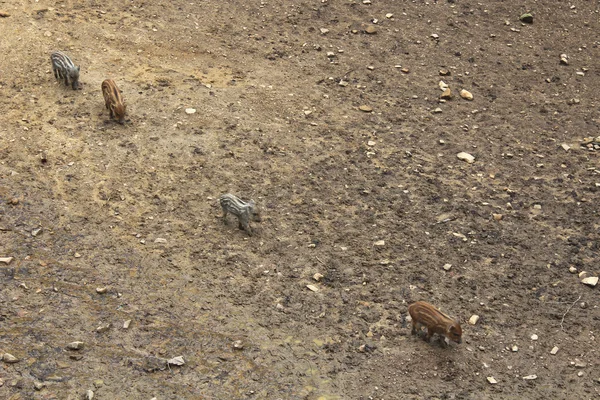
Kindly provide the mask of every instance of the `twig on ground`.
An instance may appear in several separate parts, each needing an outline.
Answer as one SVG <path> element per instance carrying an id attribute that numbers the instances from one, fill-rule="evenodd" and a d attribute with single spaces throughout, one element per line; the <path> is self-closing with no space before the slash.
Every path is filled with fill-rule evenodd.
<path id="1" fill-rule="evenodd" d="M 560 324 L 561 330 L 564 330 L 563 324 L 565 318 L 568 313 L 576 303 L 580 300 L 582 296 L 580 295 L 567 309 L 563 315 Z"/>

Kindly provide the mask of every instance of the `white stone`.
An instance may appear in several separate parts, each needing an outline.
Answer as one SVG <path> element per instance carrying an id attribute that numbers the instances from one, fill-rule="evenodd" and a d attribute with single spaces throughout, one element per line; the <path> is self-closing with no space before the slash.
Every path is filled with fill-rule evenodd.
<path id="1" fill-rule="evenodd" d="M 569 151 L 571 148 L 571 146 L 567 145 L 569 144 L 564 143 L 562 144 L 561 145 L 561 146 L 565 151 Z"/>
<path id="2" fill-rule="evenodd" d="M 9 264 L 13 259 L 13 257 L 0 257 L 0 262 L 7 264 Z"/>
<path id="3" fill-rule="evenodd" d="M 554 346 L 550 352 L 553 355 L 557 354 L 557 353 L 559 350 L 560 349 L 556 346 Z"/>
<path id="4" fill-rule="evenodd" d="M 461 152 L 457 154 L 457 158 L 468 163 L 472 163 L 475 161 L 475 157 L 468 153 L 464 152 Z"/>
<path id="5" fill-rule="evenodd" d="M 470 325 L 476 325 L 478 321 L 481 318 L 477 315 L 472 315 L 469 319 L 469 321 L 468 321 Z"/>
<path id="6" fill-rule="evenodd" d="M 459 92 L 461 97 L 465 99 L 470 101 L 474 99 L 473 94 L 468 91 L 464 89 L 463 89 Z"/>
<path id="7" fill-rule="evenodd" d="M 374 244 L 374 246 L 376 246 L 380 247 L 385 245 L 385 241 L 383 240 L 378 240 L 380 241 L 376 241 Z"/>
<path id="8" fill-rule="evenodd" d="M 319 290 L 316 286 L 312 285 L 307 285 L 306 287 L 310 290 L 314 292 L 318 292 Z"/>
<path id="9" fill-rule="evenodd" d="M 446 263 L 448 264 L 444 264 L 442 268 L 447 271 L 448 271 L 452 268 L 452 264 Z"/>
<path id="10" fill-rule="evenodd" d="M 329 31 L 329 29 L 325 28 L 320 28 L 320 32 L 323 34 L 327 34 Z"/>
<path id="11" fill-rule="evenodd" d="M 84 348 L 84 342 L 78 341 L 68 343 L 66 347 L 71 350 L 79 350 Z"/>
<path id="12" fill-rule="evenodd" d="M 185 113 L 190 115 L 196 113 L 196 109 L 192 108 L 186 108 L 185 111 Z"/>
<path id="13" fill-rule="evenodd" d="M 532 339 L 530 340 L 537 341 L 538 339 L 538 335 L 536 334 L 532 334 L 530 338 Z"/>
<path id="14" fill-rule="evenodd" d="M 523 379 L 526 380 L 533 380 L 537 379 L 537 375 L 533 374 L 532 375 L 524 376 Z"/>
<path id="15" fill-rule="evenodd" d="M 123 325 L 123 329 L 128 329 L 131 323 L 131 320 L 127 320 L 125 321 L 124 321 Z"/>
<path id="16" fill-rule="evenodd" d="M 178 356 L 168 360 L 168 364 L 173 365 L 180 366 L 185 364 L 185 362 L 183 358 L 183 356 Z"/>
<path id="17" fill-rule="evenodd" d="M 16 363 L 20 360 L 19 359 L 11 354 L 7 353 L 4 353 L 2 357 L 2 360 L 6 363 Z"/>
<path id="18" fill-rule="evenodd" d="M 597 277 L 588 277 L 581 280 L 582 283 L 591 287 L 595 287 L 597 285 L 599 278 Z"/>
<path id="19" fill-rule="evenodd" d="M 488 377 L 487 376 L 487 381 L 491 384 L 496 384 L 497 382 L 497 380 L 492 376 Z"/>

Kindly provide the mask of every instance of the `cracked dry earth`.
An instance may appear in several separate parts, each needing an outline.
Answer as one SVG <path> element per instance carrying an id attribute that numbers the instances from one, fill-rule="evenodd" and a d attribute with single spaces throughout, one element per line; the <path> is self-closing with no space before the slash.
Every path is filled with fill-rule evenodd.
<path id="1" fill-rule="evenodd" d="M 0 9 L 8 15 L 0 19 L 0 257 L 14 258 L 0 267 L 0 399 L 206 399 L 594 399 L 600 396 L 600 289 L 582 284 L 578 272 L 600 275 L 599 214 L 600 162 L 593 138 L 600 135 L 599 3 L 595 1 L 393 1 L 321 0 L 91 1 L 3 0 Z M 464 343 L 446 347 L 411 336 L 406 307 L 415 300 L 427 300 L 462 322 Z M 227 191 L 257 202 L 263 211 L 263 222 L 252 224 L 257 233 L 249 238 L 232 218 L 222 222 L 217 198 Z M 81 69 L 82 90 L 74 91 L 53 79 L 49 56 L 55 50 L 65 51 Z M 128 122 L 122 126 L 109 120 L 99 85 L 106 77 L 116 80 L 128 105 Z M 440 103 L 440 79 L 451 87 L 453 98 Z M 459 151 L 475 156 L 473 164 L 457 159 Z M 534 23 L 521 24 L 519 15 L 531 11 Z M 165 361 L 182 355 L 185 365 L 167 365 Z M 471 102 L 458 96 L 461 88 L 474 94 Z M 69 351 L 68 344 L 83 341 L 83 349 Z M 480 316 L 475 326 L 467 323 L 473 314 Z"/>

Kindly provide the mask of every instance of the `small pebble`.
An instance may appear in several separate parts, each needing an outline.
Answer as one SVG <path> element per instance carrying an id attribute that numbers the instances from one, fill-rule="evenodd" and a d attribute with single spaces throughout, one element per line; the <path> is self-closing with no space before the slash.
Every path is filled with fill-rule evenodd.
<path id="1" fill-rule="evenodd" d="M 196 113 L 196 109 L 192 108 L 186 108 L 185 111 L 185 113 L 190 115 Z"/>
<path id="2" fill-rule="evenodd" d="M 561 146 L 565 151 L 569 151 L 571 148 L 571 146 L 567 145 L 569 144 L 564 143 L 562 144 L 561 145 Z"/>
<path id="3" fill-rule="evenodd" d="M 11 354 L 7 353 L 4 353 L 2 357 L 2 361 L 3 361 L 6 363 L 16 363 L 20 360 L 19 359 Z"/>
<path id="4" fill-rule="evenodd" d="M 244 345 L 242 341 L 241 340 L 237 340 L 233 342 L 233 348 L 236 350 L 242 350 L 244 349 Z"/>
<path id="5" fill-rule="evenodd" d="M 450 100 L 452 97 L 452 93 L 450 88 L 446 88 L 442 94 L 441 94 L 440 98 L 446 100 Z"/>
<path id="6" fill-rule="evenodd" d="M 487 381 L 491 384 L 496 384 L 497 382 L 497 380 L 492 376 L 488 377 L 487 376 Z"/>
<path id="7" fill-rule="evenodd" d="M 433 112 L 434 113 L 442 113 L 443 111 L 442 109 L 438 107 L 439 108 L 434 109 Z"/>
<path id="8" fill-rule="evenodd" d="M 393 13 L 388 13 L 384 16 L 389 19 L 393 17 Z"/>
<path id="9" fill-rule="evenodd" d="M 511 349 L 513 353 L 514 352 L 518 352 L 518 347 L 517 345 L 513 345 Z"/>
<path id="10" fill-rule="evenodd" d="M 108 324 L 102 325 L 96 328 L 96 332 L 99 333 L 104 333 L 108 331 L 111 327 L 111 325 L 109 322 Z"/>
<path id="11" fill-rule="evenodd" d="M 359 105 L 359 110 L 363 111 L 364 112 L 371 112 L 373 111 L 372 107 L 371 107 L 367 105 L 361 105 L 360 107 Z"/>
<path id="12" fill-rule="evenodd" d="M 538 335 L 536 334 L 532 334 L 530 338 L 531 338 L 532 341 L 537 341 L 538 339 Z"/>
<path id="13" fill-rule="evenodd" d="M 75 341 L 68 344 L 66 345 L 67 349 L 72 350 L 79 350 L 84 348 L 84 342 L 79 341 Z"/>
<path id="14" fill-rule="evenodd" d="M 569 272 L 574 274 L 578 272 L 577 268 L 573 266 L 570 266 L 569 268 Z"/>
<path id="15" fill-rule="evenodd" d="M 4 11 L 0 11 L 0 17 L 5 18 L 10 16 L 10 14 L 9 13 Z"/>
<path id="16" fill-rule="evenodd" d="M 464 89 L 463 88 L 460 92 L 460 96 L 465 99 L 470 101 L 473 100 L 474 97 L 473 96 L 470 92 Z"/>
<path id="17" fill-rule="evenodd" d="M 86 393 L 86 400 L 93 400 L 94 396 L 94 392 L 91 390 L 87 390 Z"/>
<path id="18" fill-rule="evenodd" d="M 499 214 L 493 213 L 492 215 L 494 220 L 497 221 L 501 221 L 503 218 L 504 217 L 503 214 Z"/>
<path id="19" fill-rule="evenodd" d="M 457 158 L 470 164 L 474 162 L 475 161 L 475 157 L 468 153 L 464 152 L 461 152 L 457 154 Z"/>
<path id="20" fill-rule="evenodd" d="M 559 350 L 560 349 L 556 346 L 554 346 L 550 352 L 553 355 L 557 354 L 557 353 Z"/>
<path id="21" fill-rule="evenodd" d="M 599 278 L 597 277 L 587 277 L 583 279 L 582 278 L 581 282 L 586 285 L 591 287 L 595 287 L 597 285 Z"/>
<path id="22" fill-rule="evenodd" d="M 477 315 L 473 315 L 469 318 L 468 323 L 471 325 L 476 325 L 478 321 L 481 318 Z"/>
<path id="23" fill-rule="evenodd" d="M 98 287 L 97 289 L 96 287 L 96 292 L 100 294 L 103 294 L 107 292 L 107 287 Z"/>
<path id="24" fill-rule="evenodd" d="M 154 241 L 154 243 L 167 243 L 167 239 L 163 238 L 156 238 Z"/>
<path id="25" fill-rule="evenodd" d="M 447 263 L 445 264 L 444 264 L 442 268 L 446 271 L 448 271 L 452 268 L 452 264 Z"/>
<path id="26" fill-rule="evenodd" d="M 565 54 L 561 54 L 560 57 L 560 63 L 564 65 L 569 65 L 568 56 Z"/>
<path id="27" fill-rule="evenodd" d="M 370 25 L 365 28 L 365 32 L 368 34 L 373 34 L 377 33 L 377 30 L 375 26 L 371 25 Z"/>
<path id="28" fill-rule="evenodd" d="M 306 285 L 306 287 L 310 290 L 314 292 L 318 292 L 319 290 L 316 286 L 312 285 Z"/>
<path id="29" fill-rule="evenodd" d="M 440 69 L 439 71 L 439 75 L 442 76 L 447 76 L 451 75 L 451 72 L 447 69 Z"/>
<path id="30" fill-rule="evenodd" d="M 531 24 L 532 22 L 533 24 L 533 15 L 529 13 L 524 13 L 526 14 L 522 14 L 519 18 L 522 22 Z"/>
<path id="31" fill-rule="evenodd" d="M 575 359 L 575 360 L 574 364 L 575 368 L 585 368 L 587 365 L 587 363 L 579 359 Z"/>
<path id="32" fill-rule="evenodd" d="M 14 205 L 18 205 L 19 203 L 19 199 L 17 198 L 12 198 L 10 201 L 11 204 Z"/>
<path id="33" fill-rule="evenodd" d="M 532 375 L 525 376 L 521 379 L 528 380 L 533 380 L 537 379 L 537 375 L 534 374 Z"/>
<path id="34" fill-rule="evenodd" d="M 183 358 L 183 356 L 178 356 L 168 360 L 167 363 L 171 365 L 181 366 L 185 364 L 185 362 Z"/>
<path id="35" fill-rule="evenodd" d="M 320 281 L 324 276 L 323 274 L 317 272 L 313 275 L 313 279 L 316 281 Z"/>
<path id="36" fill-rule="evenodd" d="M 376 241 L 374 244 L 374 246 L 380 247 L 385 245 L 385 241 L 383 240 L 378 240 L 380 241 Z"/>
<path id="37" fill-rule="evenodd" d="M 0 257 L 0 262 L 1 262 L 5 264 L 9 264 L 13 259 L 13 257 Z"/>
<path id="38" fill-rule="evenodd" d="M 131 323 L 131 320 L 127 320 L 125 321 L 124 321 L 123 325 L 123 329 L 128 329 Z"/>
<path id="39" fill-rule="evenodd" d="M 325 34 L 329 33 L 329 29 L 325 28 L 320 28 L 320 32 L 325 35 Z"/>
<path id="40" fill-rule="evenodd" d="M 45 386 L 46 385 L 42 382 L 36 382 L 38 381 L 34 382 L 34 389 L 38 391 L 42 390 Z"/>

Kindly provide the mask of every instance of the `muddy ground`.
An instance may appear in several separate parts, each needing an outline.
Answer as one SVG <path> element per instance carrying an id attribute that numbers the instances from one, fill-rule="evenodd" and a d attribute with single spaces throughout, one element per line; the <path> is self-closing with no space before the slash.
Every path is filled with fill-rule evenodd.
<path id="1" fill-rule="evenodd" d="M 600 397 L 600 291 L 584 285 L 570 267 L 600 275 L 599 150 L 583 146 L 585 138 L 600 135 L 600 5 L 593 0 L 512 2 L 355 0 L 57 1 L 4 0 L 0 9 L 10 15 L 0 19 L 0 257 L 14 257 L 10 264 L 0 263 L 0 352 L 14 355 L 18 363 L 0 362 L 0 399 L 81 399 L 91 390 L 97 399 L 589 399 Z M 415 300 L 427 300 L 462 322 L 464 343 L 446 347 L 411 336 L 406 307 Z M 257 233 L 249 238 L 232 218 L 222 222 L 217 198 L 227 191 L 257 202 L 263 210 L 263 222 L 252 224 Z M 81 68 L 82 91 L 74 91 L 53 79 L 49 56 L 54 49 L 66 52 Z M 109 121 L 99 84 L 108 77 L 117 81 L 129 108 L 125 126 Z M 454 98 L 440 104 L 440 79 L 450 86 Z M 476 157 L 472 165 L 456 158 L 463 150 Z M 165 360 L 182 355 L 185 366 L 165 365 Z M 531 11 L 534 24 L 521 24 L 519 15 Z M 471 102 L 457 95 L 463 87 L 475 96 Z M 74 340 L 85 343 L 82 350 L 66 349 Z M 473 314 L 481 317 L 474 326 L 467 322 Z"/>

